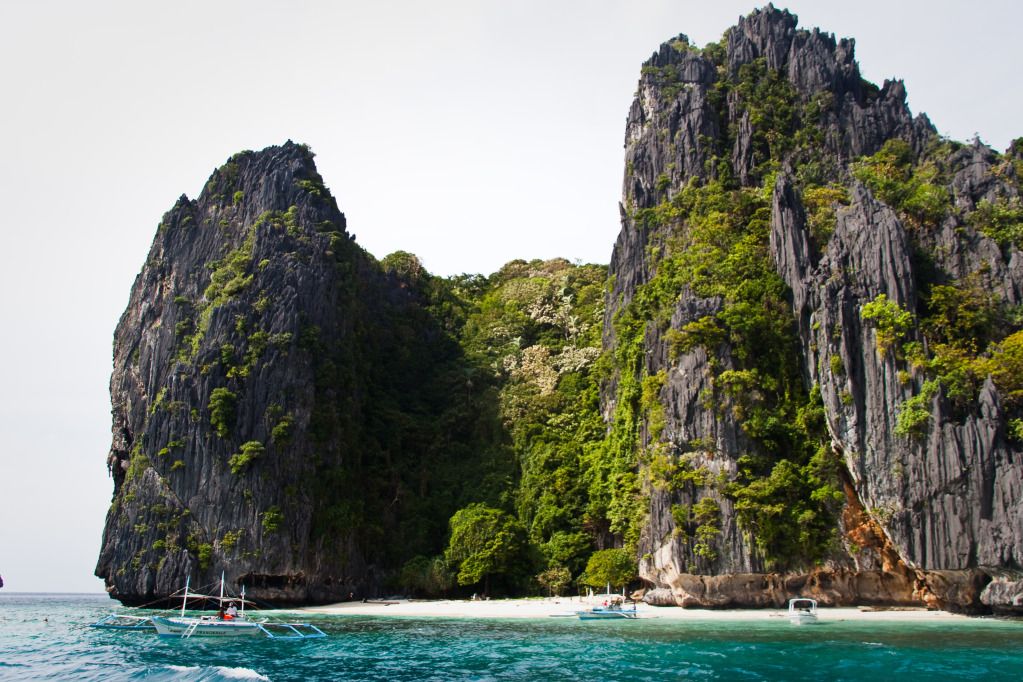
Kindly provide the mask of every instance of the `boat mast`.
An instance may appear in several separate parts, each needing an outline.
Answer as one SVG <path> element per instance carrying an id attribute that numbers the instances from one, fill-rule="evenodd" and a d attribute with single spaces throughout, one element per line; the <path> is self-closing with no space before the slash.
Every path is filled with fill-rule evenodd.
<path id="1" fill-rule="evenodd" d="M 241 590 L 241 616 L 244 617 L 245 605 L 245 587 L 243 583 Z"/>
<path id="2" fill-rule="evenodd" d="M 224 600 L 224 572 L 222 571 L 221 579 L 220 583 L 220 587 L 219 606 L 222 607 Z"/>
<path id="3" fill-rule="evenodd" d="M 186 585 L 184 589 L 184 594 L 182 607 L 181 612 L 181 616 L 184 617 L 186 609 L 188 595 L 188 591 L 190 580 L 190 576 L 186 576 Z"/>

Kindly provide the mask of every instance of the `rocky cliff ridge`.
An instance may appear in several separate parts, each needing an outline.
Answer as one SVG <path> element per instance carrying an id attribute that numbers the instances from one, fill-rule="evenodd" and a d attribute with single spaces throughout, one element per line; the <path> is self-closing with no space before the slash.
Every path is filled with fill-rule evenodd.
<path id="1" fill-rule="evenodd" d="M 1004 310 L 1019 305 L 1019 251 L 987 236 L 971 214 L 978 207 L 1019 202 L 1016 166 L 979 143 L 934 151 L 942 142 L 925 116 L 911 116 L 902 82 L 869 85 L 859 74 L 852 41 L 798 28 L 795 16 L 770 6 L 741 19 L 719 43 L 696 50 L 684 35 L 666 43 L 646 62 L 627 125 L 621 232 L 613 251 L 605 344 L 621 345 L 620 319 L 644 310 L 642 376 L 659 379 L 664 431 L 642 433 L 640 461 L 674 468 L 674 483 L 657 482 L 656 470 L 641 493 L 648 502 L 640 547 L 642 576 L 655 586 L 651 601 L 706 606 L 768 606 L 799 594 L 816 596 L 825 603 L 927 604 L 973 611 L 1020 601 L 1009 585 L 1019 575 L 1023 523 L 1018 512 L 1021 469 L 1018 441 L 1008 437 L 1003 389 L 981 377 L 973 404 L 953 406 L 922 365 L 897 351 L 879 352 L 875 324 L 863 318 L 863 306 L 881 296 L 921 318 L 934 308 L 933 287 L 974 279 Z M 778 439 L 751 430 L 748 403 L 759 401 L 783 420 L 786 404 L 763 388 L 764 365 L 744 356 L 733 316 L 743 294 L 705 294 L 682 252 L 709 246 L 695 238 L 703 199 L 756 201 L 759 186 L 766 229 L 757 238 L 785 287 L 803 390 L 821 397 L 829 449 L 841 457 L 833 488 L 843 492 L 841 504 L 770 498 L 784 508 L 807 504 L 807 516 L 832 514 L 838 533 L 820 554 L 810 550 L 810 521 L 803 527 L 803 546 L 772 552 L 741 510 L 757 493 L 749 474 L 749 456 L 774 463 L 760 473 L 765 482 L 781 475 L 780 460 L 798 462 Z M 949 199 L 934 216 L 884 202 L 860 181 L 855 160 L 880 153 L 894 139 L 908 155 L 942 169 L 931 194 Z M 897 418 L 922 391 L 928 391 L 926 431 L 899 436 Z M 649 303 L 671 277 L 681 285 L 674 303 L 658 308 Z M 618 378 L 605 387 L 605 415 L 612 419 L 622 395 Z M 899 342 L 924 344 L 925 354 L 938 342 L 916 327 Z M 820 230 L 821 194 L 832 191 L 826 229 Z"/>

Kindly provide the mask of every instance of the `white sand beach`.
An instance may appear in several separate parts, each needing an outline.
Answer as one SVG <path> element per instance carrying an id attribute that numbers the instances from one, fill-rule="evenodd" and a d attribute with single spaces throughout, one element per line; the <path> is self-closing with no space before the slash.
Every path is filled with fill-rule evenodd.
<path id="1" fill-rule="evenodd" d="M 420 617 L 481 618 L 540 618 L 569 614 L 602 603 L 599 598 L 562 597 L 557 598 L 503 599 L 478 601 L 462 600 L 426 600 L 354 601 L 299 609 L 298 612 L 333 615 Z M 818 612 L 820 621 L 939 621 L 968 620 L 968 617 L 943 611 L 931 611 L 923 608 L 821 607 Z M 656 607 L 641 603 L 637 607 L 640 617 L 682 620 L 739 620 L 748 621 L 786 618 L 786 609 L 743 609 L 725 610 L 691 609 L 676 607 Z"/>

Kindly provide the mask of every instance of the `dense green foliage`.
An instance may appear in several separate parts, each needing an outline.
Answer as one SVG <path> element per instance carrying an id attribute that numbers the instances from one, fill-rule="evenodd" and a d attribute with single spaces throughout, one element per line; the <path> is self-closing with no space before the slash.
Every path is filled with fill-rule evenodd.
<path id="1" fill-rule="evenodd" d="M 526 542 L 524 529 L 518 521 L 505 512 L 476 503 L 468 506 L 455 513 L 450 519 L 450 539 L 444 555 L 448 564 L 456 574 L 458 585 L 473 585 L 483 582 L 485 594 L 490 592 L 490 577 L 501 574 L 508 575 L 522 574 L 515 564 L 523 559 Z"/>
<path id="2" fill-rule="evenodd" d="M 1017 249 L 1023 248 L 1023 202 L 1018 198 L 1001 200 L 993 202 L 987 201 L 982 201 L 974 212 L 968 216 L 968 222 L 981 232 L 998 242 L 1006 254 L 1013 246 Z"/>
<path id="3" fill-rule="evenodd" d="M 636 577 L 636 563 L 632 553 L 624 549 L 610 549 L 594 552 L 588 560 L 582 579 L 583 584 L 600 588 L 610 585 L 612 589 L 624 586 Z"/>
<path id="4" fill-rule="evenodd" d="M 889 300 L 885 294 L 880 294 L 877 298 L 863 305 L 861 315 L 863 319 L 873 321 L 875 328 L 875 332 L 877 352 L 881 355 L 885 355 L 893 345 L 903 339 L 910 330 L 913 324 L 912 314 L 894 302 Z"/>
<path id="5" fill-rule="evenodd" d="M 914 154 L 908 143 L 896 138 L 886 142 L 880 151 L 854 165 L 853 176 L 871 188 L 877 197 L 899 212 L 910 225 L 918 228 L 935 227 L 947 212 L 950 206 L 950 195 L 944 185 L 938 165 L 932 159 L 915 163 Z"/>
<path id="6" fill-rule="evenodd" d="M 514 497 L 514 509 L 549 565 L 563 565 L 578 574 L 593 546 L 587 533 L 585 472 L 588 459 L 603 440 L 603 422 L 599 413 L 597 385 L 591 370 L 599 352 L 603 304 L 605 268 L 593 266 L 572 266 L 565 261 L 510 263 L 491 279 L 492 285 L 468 319 L 462 339 L 471 360 L 490 368 L 500 386 L 500 425 L 508 432 L 521 475 Z"/>
<path id="7" fill-rule="evenodd" d="M 594 546 L 595 530 L 607 522 L 587 516 L 587 465 L 600 449 L 604 436 L 594 365 L 599 353 L 606 269 L 598 266 L 574 266 L 562 260 L 510 263 L 489 278 L 454 278 L 447 283 L 466 309 L 460 340 L 468 364 L 474 368 L 476 385 L 486 387 L 495 409 L 484 417 L 485 433 L 503 434 L 504 452 L 516 465 L 514 473 L 488 499 L 516 517 L 527 534 L 528 546 L 516 567 L 518 580 L 562 568 L 578 576 Z"/>
<path id="8" fill-rule="evenodd" d="M 556 565 L 544 571 L 537 576 L 537 581 L 539 585 L 547 590 L 549 596 L 554 596 L 559 595 L 571 584 L 572 576 L 568 568 Z"/>
<path id="9" fill-rule="evenodd" d="M 389 284 L 397 283 L 408 295 L 399 305 L 370 289 L 346 300 L 344 305 L 373 306 L 372 325 L 357 330 L 357 343 L 334 348 L 313 329 L 300 340 L 319 358 L 317 404 L 311 433 L 327 450 L 336 447 L 349 454 L 340 466 L 327 457 L 317 467 L 310 488 L 327 503 L 316 508 L 315 534 L 357 533 L 361 542 L 378 547 L 389 564 L 405 565 L 398 578 L 400 585 L 419 594 L 437 594 L 455 588 L 438 567 L 445 566 L 467 590 L 495 575 L 494 589 L 522 591 L 539 572 L 561 566 L 578 576 L 594 547 L 595 536 L 587 513 L 585 463 L 604 438 L 594 366 L 599 353 L 606 268 L 598 266 L 577 266 L 564 261 L 514 261 L 490 277 L 462 276 L 443 279 L 430 275 L 414 255 L 399 251 L 379 261 Z M 464 514 L 481 506 L 512 521 L 523 536 L 501 550 L 509 555 L 494 563 L 484 551 L 464 555 L 453 532 L 466 529 Z M 361 420 L 354 423 L 344 402 L 347 386 L 367 396 Z M 350 490 L 357 480 L 360 495 L 339 495 L 331 491 Z M 352 376 L 352 366 L 368 371 L 365 377 Z"/>
<path id="10" fill-rule="evenodd" d="M 406 590 L 408 594 L 420 596 L 434 596 L 442 594 L 451 589 L 455 579 L 443 557 L 439 556 L 431 558 L 420 555 L 408 561 L 401 570 L 397 583 L 400 588 Z"/>
<path id="11" fill-rule="evenodd" d="M 316 500 L 313 530 L 315 537 L 354 536 L 360 546 L 371 547 L 382 564 L 399 566 L 417 555 L 434 556 L 443 548 L 450 516 L 470 502 L 510 503 L 510 486 L 515 478 L 514 460 L 508 452 L 507 437 L 499 427 L 495 392 L 490 375 L 467 360 L 457 338 L 471 302 L 461 299 L 449 283 L 428 274 L 411 254 L 395 254 L 380 263 L 381 279 L 358 278 L 348 265 L 354 245 L 338 239 L 334 250 L 343 284 L 339 305 L 360 324 L 349 330 L 306 328 L 298 342 L 315 359 L 316 401 L 308 431 L 320 453 L 307 483 Z"/>

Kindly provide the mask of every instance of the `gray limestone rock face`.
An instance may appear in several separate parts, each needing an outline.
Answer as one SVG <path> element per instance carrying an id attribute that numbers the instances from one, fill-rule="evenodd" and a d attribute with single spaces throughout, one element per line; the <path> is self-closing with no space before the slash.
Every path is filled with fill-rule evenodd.
<path id="1" fill-rule="evenodd" d="M 819 384 L 829 412 L 829 427 L 836 446 L 843 452 L 860 500 L 884 529 L 907 565 L 926 571 L 995 570 L 1017 566 L 1023 529 L 1018 509 L 1022 468 L 1016 451 L 1006 439 L 998 392 L 988 378 L 973 409 L 967 415 L 957 414 L 939 390 L 931 404 L 930 427 L 918 438 L 896 435 L 896 418 L 922 383 L 893 351 L 879 354 L 874 331 L 862 318 L 862 307 L 882 293 L 908 310 L 915 310 L 917 297 L 908 236 L 898 217 L 861 187 L 853 192 L 852 206 L 839 212 L 836 230 L 823 256 L 813 269 L 800 266 L 802 244 L 808 238 L 799 218 L 798 198 L 782 177 L 775 191 L 772 251 L 779 270 L 793 291 L 794 311 L 801 324 L 805 362 L 811 373 L 810 381 Z M 950 239 L 947 251 L 970 248 L 970 243 L 942 231 Z M 837 376 L 830 369 L 832 355 L 840 356 L 845 372 Z M 948 603 L 968 593 L 957 589 Z M 974 240 L 972 244 L 985 248 L 985 240 Z"/>
<path id="2" fill-rule="evenodd" d="M 796 35 L 797 17 L 785 10 L 777 11 L 771 5 L 762 10 L 756 10 L 749 15 L 740 18 L 736 26 L 728 31 L 728 55 L 727 64 L 730 75 L 737 76 L 741 66 L 749 63 L 758 58 L 764 58 L 769 69 L 776 71 L 784 70 L 790 60 L 790 48 Z"/>
<path id="3" fill-rule="evenodd" d="M 1019 514 L 1023 477 L 1019 445 L 1006 437 L 1007 417 L 997 388 L 989 378 L 974 406 L 956 408 L 940 388 L 929 403 L 928 427 L 916 437 L 896 436 L 897 421 L 908 400 L 919 394 L 926 378 L 895 351 L 879 352 L 875 325 L 862 317 L 863 306 L 883 295 L 906 311 L 919 311 L 934 269 L 947 284 L 973 276 L 1005 305 L 1018 305 L 1021 291 L 1019 250 L 999 245 L 962 217 L 982 204 L 1019 199 L 1014 167 L 977 142 L 948 156 L 948 191 L 955 209 L 928 231 L 907 227 L 897 211 L 850 177 L 850 161 L 877 152 L 888 139 L 901 138 L 918 155 L 940 142 L 926 116 L 911 116 L 902 81 L 888 81 L 878 88 L 862 80 L 854 56 L 854 41 L 797 28 L 796 17 L 770 6 L 745 17 L 725 35 L 723 61 L 715 49 L 695 50 L 685 41 L 666 42 L 645 66 L 627 124 L 621 229 L 611 261 L 604 344 L 614 347 L 613 319 L 657 273 L 660 254 L 685 217 L 667 225 L 649 221 L 649 211 L 690 184 L 716 179 L 721 158 L 730 162 L 731 177 L 745 187 L 759 182 L 753 139 L 757 131 L 746 102 L 719 79 L 739 77 L 744 65 L 759 62 L 784 75 L 801 102 L 818 104 L 822 156 L 837 168 L 831 181 L 847 186 L 849 205 L 837 207 L 834 227 L 825 244 L 812 238 L 797 175 L 782 157 L 771 200 L 770 252 L 778 273 L 789 288 L 806 387 L 819 386 L 833 447 L 842 457 L 848 477 L 847 497 L 860 511 L 859 531 L 850 520 L 841 522 L 840 534 L 861 532 L 869 523 L 873 549 L 846 545 L 832 556 L 824 573 L 833 586 L 816 592 L 827 603 L 928 604 L 971 611 L 1006 602 L 1010 587 L 983 588 L 998 571 L 1019 572 L 1023 520 Z M 754 543 L 737 522 L 731 500 L 708 487 L 692 486 L 681 491 L 646 489 L 650 504 L 640 546 L 640 571 L 661 604 L 669 590 L 677 603 L 706 606 L 778 604 L 796 589 L 809 590 L 811 571 L 768 579 Z M 669 324 L 649 324 L 644 339 L 646 375 L 666 372 L 660 395 L 667 422 L 660 440 L 674 455 L 723 477 L 733 475 L 739 455 L 754 447 L 729 409 L 702 400 L 713 390 L 710 359 L 729 369 L 729 346 L 672 354 L 668 337 L 687 323 L 718 311 L 721 302 L 701 300 L 682 290 Z M 721 534 L 712 560 L 694 554 L 694 543 L 678 530 L 672 507 L 692 504 L 710 495 L 721 509 Z M 664 80 L 664 65 L 690 64 L 691 81 Z M 616 384 L 613 378 L 603 390 L 604 415 L 611 416 Z M 915 328 L 903 342 L 927 340 Z M 715 73 L 698 62 L 720 66 Z M 934 254 L 922 265 L 920 253 Z M 646 432 L 641 447 L 652 445 Z"/>
<path id="4" fill-rule="evenodd" d="M 346 232 L 345 218 L 324 186 L 307 147 L 291 143 L 236 155 L 213 174 L 197 200 L 182 197 L 163 218 L 114 336 L 114 368 L 110 385 L 114 432 L 108 462 L 115 486 L 96 574 L 104 579 L 111 595 L 130 605 L 157 601 L 182 588 L 190 576 L 193 587 L 214 581 L 223 572 L 235 591 L 243 582 L 253 597 L 280 603 L 324 602 L 373 588 L 374 576 L 363 546 L 344 531 L 328 534 L 317 531 L 318 513 L 332 501 L 325 496 L 347 497 L 349 490 L 322 486 L 324 472 L 343 467 L 350 453 L 341 445 L 355 430 L 366 392 L 357 367 L 337 372 L 346 348 L 355 353 L 362 343 L 356 330 L 367 326 L 363 311 L 384 297 L 400 302 L 405 294 L 385 281 Z M 324 410 L 345 404 L 334 429 L 324 429 Z"/>
<path id="5" fill-rule="evenodd" d="M 655 233 L 636 217 L 693 181 L 715 177 L 717 170 L 708 164 L 726 140 L 734 175 L 744 184 L 754 183 L 752 140 L 754 132 L 749 113 L 732 89 L 722 103 L 719 88 L 725 75 L 734 80 L 741 67 L 763 59 L 767 68 L 784 73 L 800 97 L 808 101 L 825 92 L 828 96 L 819 121 L 827 154 L 841 164 L 878 150 L 886 140 L 900 136 L 919 150 L 935 131 L 924 115 L 913 119 L 906 103 L 906 93 L 902 82 L 887 82 L 879 90 L 866 87 L 855 62 L 853 40 L 836 41 L 831 34 L 796 29 L 796 16 L 769 6 L 740 19 L 739 24 L 727 32 L 721 69 L 717 68 L 714 54 L 691 47 L 685 35 L 662 45 L 643 66 L 641 79 L 626 122 L 624 195 L 621 203 L 622 227 L 613 251 L 610 267 L 613 277 L 606 327 L 624 301 L 631 300 L 636 288 L 651 278 L 655 270 L 644 251 Z"/>

